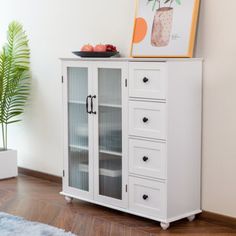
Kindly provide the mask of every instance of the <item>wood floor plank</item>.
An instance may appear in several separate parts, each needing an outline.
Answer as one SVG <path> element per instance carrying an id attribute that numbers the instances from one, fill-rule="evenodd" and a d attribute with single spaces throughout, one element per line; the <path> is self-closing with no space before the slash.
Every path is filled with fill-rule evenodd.
<path id="1" fill-rule="evenodd" d="M 201 218 L 191 222 L 183 220 L 173 223 L 168 231 L 164 231 L 160 228 L 159 223 L 154 221 L 135 216 L 85 202 L 76 200 L 71 204 L 67 204 L 63 197 L 59 193 L 61 190 L 61 185 L 32 177 L 24 176 L 20 176 L 17 178 L 8 180 L 0 181 L 0 210 L 14 215 L 21 216 L 32 221 L 37 221 L 70 231 L 80 236 L 166 236 L 170 235 L 179 236 L 236 236 L 236 225 L 227 227 L 215 222 L 210 222 Z"/>

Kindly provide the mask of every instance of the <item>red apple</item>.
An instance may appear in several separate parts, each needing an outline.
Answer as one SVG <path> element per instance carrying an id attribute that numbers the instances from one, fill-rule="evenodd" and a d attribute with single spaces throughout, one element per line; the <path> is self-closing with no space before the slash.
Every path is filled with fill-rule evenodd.
<path id="1" fill-rule="evenodd" d="M 88 52 L 93 52 L 94 51 L 94 47 L 92 45 L 88 44 L 84 45 L 81 49 L 81 51 Z"/>
<path id="2" fill-rule="evenodd" d="M 116 46 L 110 44 L 106 44 L 106 51 L 109 52 L 117 52 L 117 50 Z"/>
<path id="3" fill-rule="evenodd" d="M 99 44 L 95 46 L 94 51 L 97 52 L 106 52 L 106 45 L 100 44 Z"/>

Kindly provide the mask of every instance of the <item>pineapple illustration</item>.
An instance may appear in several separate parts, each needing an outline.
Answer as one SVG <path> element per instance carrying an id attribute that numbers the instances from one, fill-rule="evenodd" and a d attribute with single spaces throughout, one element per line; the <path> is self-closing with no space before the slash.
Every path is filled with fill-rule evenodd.
<path id="1" fill-rule="evenodd" d="M 151 40 L 151 45 L 157 47 L 165 47 L 169 45 L 171 33 L 172 32 L 173 14 L 174 10 L 172 6 L 174 2 L 178 4 L 179 5 L 181 5 L 181 0 L 148 0 L 147 4 L 153 2 L 153 7 L 152 5 L 153 12 L 156 8 L 157 3 L 158 7 L 155 13 L 154 19 L 153 22 Z M 161 3 L 164 2 L 163 4 Z"/>

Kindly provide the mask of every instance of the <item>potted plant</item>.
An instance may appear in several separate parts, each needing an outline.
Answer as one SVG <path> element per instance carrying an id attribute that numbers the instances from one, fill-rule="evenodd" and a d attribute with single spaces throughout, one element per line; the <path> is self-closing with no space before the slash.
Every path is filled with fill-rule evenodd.
<path id="1" fill-rule="evenodd" d="M 147 4 L 153 2 L 152 10 L 154 11 L 156 9 L 156 5 L 158 5 L 158 9 L 157 9 L 154 17 L 152 30 L 151 41 L 152 46 L 159 47 L 164 47 L 169 45 L 171 32 L 172 31 L 173 13 L 173 8 L 172 6 L 174 2 L 178 4 L 179 5 L 181 5 L 181 0 L 148 0 Z"/>
<path id="2" fill-rule="evenodd" d="M 2 136 L 2 147 L 0 151 L 0 179 L 10 178 L 17 176 L 17 151 L 9 149 L 7 144 L 8 138 L 8 125 L 15 123 L 20 121 L 19 115 L 23 113 L 25 104 L 27 100 L 29 95 L 30 85 L 30 51 L 28 45 L 28 40 L 26 35 L 21 24 L 15 22 L 11 22 L 8 28 L 7 37 L 7 43 L 3 47 L 0 53 L 0 120 Z"/>

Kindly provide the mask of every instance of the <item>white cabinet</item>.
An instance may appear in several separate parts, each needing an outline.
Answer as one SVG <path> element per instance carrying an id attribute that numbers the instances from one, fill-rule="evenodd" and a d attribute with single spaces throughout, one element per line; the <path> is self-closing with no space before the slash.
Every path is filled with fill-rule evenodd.
<path id="1" fill-rule="evenodd" d="M 128 201 L 126 189 L 127 179 L 126 161 L 127 153 L 126 134 L 122 131 L 127 129 L 127 97 L 128 91 L 126 85 L 127 71 L 127 67 L 126 63 L 121 63 L 107 62 L 101 63 L 81 62 L 65 61 L 63 64 L 63 86 L 64 128 L 64 173 L 63 190 L 64 192 L 80 198 L 102 202 L 111 204 L 115 206 L 127 208 Z"/>
<path id="2" fill-rule="evenodd" d="M 160 62 L 156 62 L 154 63 L 151 62 L 147 63 L 130 63 L 129 70 L 129 76 L 130 86 L 129 93 L 130 97 L 137 97 L 147 99 L 165 99 L 166 97 L 166 83 L 167 85 L 166 76 L 167 71 L 166 67 L 166 63 Z"/>
<path id="3" fill-rule="evenodd" d="M 129 172 L 138 175 L 146 176 L 152 178 L 166 179 L 166 166 L 167 162 L 166 143 L 155 141 L 143 140 L 137 139 L 131 138 L 133 139 L 129 139 Z"/>
<path id="4" fill-rule="evenodd" d="M 92 74 L 92 68 L 90 64 L 82 63 L 76 66 L 77 63 L 67 63 L 64 68 L 65 77 L 63 89 L 64 95 L 63 103 L 64 113 L 64 141 L 65 145 L 64 150 L 64 154 L 65 160 L 64 165 L 65 177 L 64 182 L 67 185 L 64 185 L 65 189 L 75 195 L 79 195 L 84 198 L 93 199 L 93 179 L 91 175 L 93 172 L 93 154 L 94 156 L 93 143 L 94 143 L 92 134 L 94 127 L 94 123 L 92 117 L 86 112 L 87 107 L 86 103 L 91 99 L 92 83 L 90 79 Z"/>
<path id="5" fill-rule="evenodd" d="M 129 134 L 132 135 L 144 137 L 148 138 L 161 139 L 165 140 L 166 138 L 166 126 L 167 122 L 166 111 L 166 105 L 167 104 L 163 103 L 140 101 L 135 101 L 131 100 L 130 102 L 129 100 Z"/>
<path id="6" fill-rule="evenodd" d="M 160 182 L 151 180 L 144 179 L 136 177 L 129 177 L 130 194 L 129 195 L 129 204 L 130 210 L 134 210 L 132 211 L 137 212 L 150 216 L 155 217 L 157 216 L 165 218 L 166 212 L 165 214 L 166 204 L 166 189 L 165 191 L 166 186 L 165 183 Z"/>
<path id="7" fill-rule="evenodd" d="M 136 59 L 115 58 L 111 59 L 63 59 L 63 98 L 64 120 L 64 166 L 63 189 L 62 194 L 69 200 L 77 198 L 140 216 L 160 221 L 163 229 L 168 228 L 170 222 L 186 217 L 192 220 L 194 215 L 201 212 L 200 205 L 201 128 L 202 70 L 202 61 L 198 59 Z"/>

